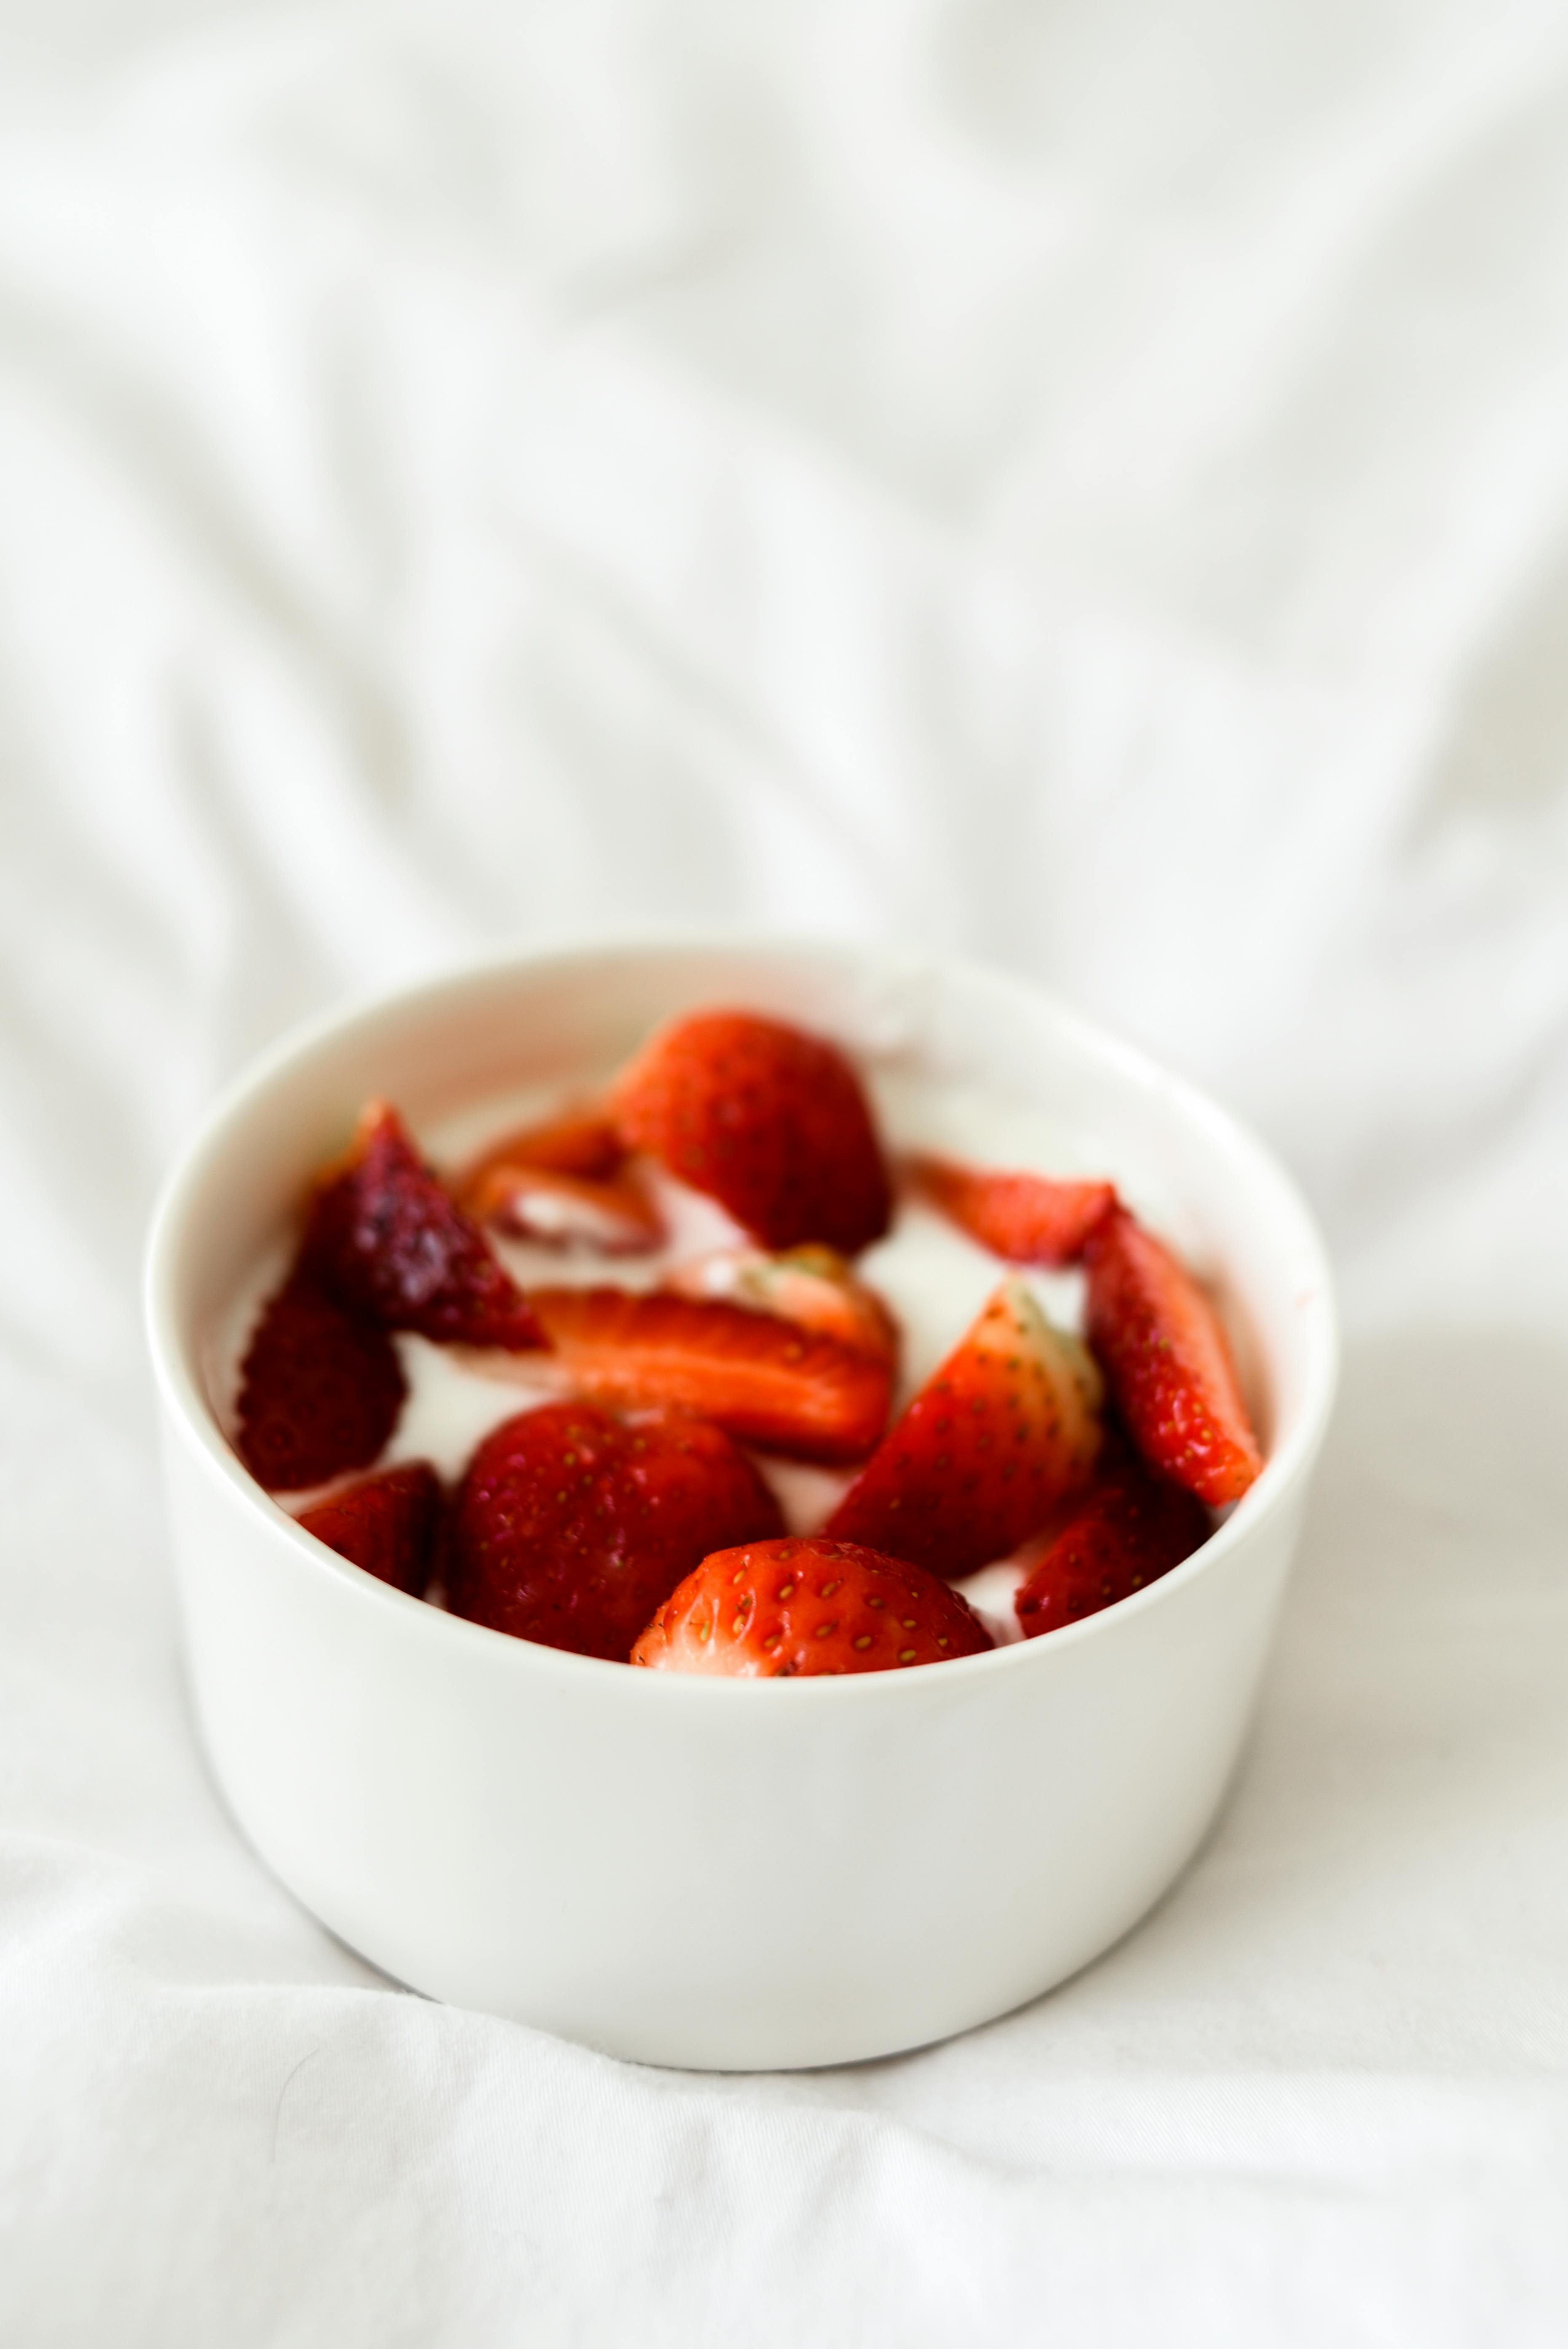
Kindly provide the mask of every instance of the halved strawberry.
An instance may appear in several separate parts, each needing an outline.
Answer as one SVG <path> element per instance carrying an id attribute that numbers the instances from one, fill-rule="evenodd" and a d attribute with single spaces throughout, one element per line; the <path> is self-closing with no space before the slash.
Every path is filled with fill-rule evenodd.
<path id="1" fill-rule="evenodd" d="M 1108 1607 L 1172 1569 L 1208 1538 L 1212 1527 L 1204 1506 L 1187 1490 L 1153 1472 L 1129 1451 L 1120 1450 L 1114 1464 L 1106 1469 L 1026 1577 L 1014 1598 L 1018 1619 L 1026 1637 L 1037 1636 Z"/>
<path id="2" fill-rule="evenodd" d="M 909 1171 L 918 1191 L 982 1246 L 1010 1262 L 1063 1268 L 1077 1261 L 1090 1232 L 1116 1201 L 1116 1191 L 1110 1182 L 1055 1180 L 1030 1173 L 981 1169 L 934 1156 L 917 1155 L 909 1161 Z"/>
<path id="3" fill-rule="evenodd" d="M 1089 1479 L 1101 1441 L 1099 1377 L 1079 1341 L 1052 1327 L 1021 1279 L 1004 1280 L 956 1350 L 930 1378 L 890 1431 L 826 1523 L 827 1536 L 887 1549 L 945 1575 L 960 1577 L 1007 1556 L 1044 1524 L 1063 1498 Z"/>
<path id="4" fill-rule="evenodd" d="M 298 1263 L 264 1309 L 243 1361 L 237 1412 L 237 1450 L 257 1480 L 270 1491 L 303 1490 L 372 1464 L 393 1433 L 407 1390 L 395 1349 L 382 1327 L 346 1306 Z"/>
<path id="5" fill-rule="evenodd" d="M 802 1458 L 828 1461 L 855 1459 L 868 1451 L 887 1423 L 891 1381 L 887 1363 L 774 1316 L 723 1301 L 597 1287 L 542 1288 L 531 1292 L 531 1302 L 555 1351 L 546 1373 L 593 1401 L 626 1407 L 660 1406 L 694 1412 L 748 1442 Z"/>
<path id="6" fill-rule="evenodd" d="M 517 1164 L 591 1180 L 607 1180 L 619 1172 L 628 1153 L 607 1108 L 591 1102 L 564 1110 L 553 1117 L 513 1131 L 487 1148 L 479 1161 L 469 1169 L 458 1187 L 462 1194 L 493 1164 Z"/>
<path id="7" fill-rule="evenodd" d="M 777 1503 L 747 1457 L 722 1431 L 703 1421 L 671 1414 L 627 1424 L 587 1404 L 575 1402 L 526 1412 L 494 1429 L 479 1445 L 452 1504 L 444 1566 L 451 1609 L 507 1633 L 573 1651 L 623 1661 L 651 1612 L 709 1549 L 753 1537 L 766 1538 L 782 1529 Z"/>
<path id="8" fill-rule="evenodd" d="M 429 1462 L 409 1463 L 357 1482 L 301 1514 L 296 1522 L 327 1546 L 386 1583 L 416 1597 L 422 1594 L 430 1579 L 443 1498 L 441 1482 Z"/>
<path id="9" fill-rule="evenodd" d="M 993 1642 L 961 1597 L 923 1568 L 859 1545 L 824 1538 L 787 1537 L 746 1543 L 706 1557 L 660 1607 L 630 1651 L 633 1665 L 697 1673 L 736 1676 L 821 1676 L 910 1668 L 985 1651 Z"/>
<path id="10" fill-rule="evenodd" d="M 857 1278 L 847 1261 L 836 1249 L 809 1242 L 780 1254 L 743 1248 L 716 1250 L 673 1267 L 663 1283 L 667 1290 L 699 1299 L 724 1299 L 755 1310 L 772 1313 L 896 1366 L 899 1333 L 889 1309 L 875 1291 Z"/>
<path id="11" fill-rule="evenodd" d="M 301 1259 L 344 1302 L 389 1328 L 412 1330 L 432 1340 L 519 1350 L 539 1348 L 546 1342 L 524 1298 L 494 1257 L 487 1242 L 415 1151 L 396 1111 L 384 1102 L 370 1102 L 362 1113 L 353 1145 L 346 1159 L 327 1171 L 308 1205 Z"/>
<path id="12" fill-rule="evenodd" d="M 1239 1498 L 1261 1471 L 1262 1459 L 1216 1311 L 1190 1272 L 1126 1210 L 1117 1206 L 1096 1226 L 1086 1246 L 1088 1334 L 1131 1437 L 1151 1464 L 1214 1506 Z"/>
<path id="13" fill-rule="evenodd" d="M 660 1031 L 640 1052 L 612 1089 L 611 1106 L 624 1140 L 659 1159 L 678 1178 L 712 1196 L 765 1247 L 779 1249 L 815 1239 L 853 1255 L 886 1231 L 892 1200 L 888 1173 L 860 1081 L 845 1055 L 831 1043 L 782 1022 L 742 1011 L 712 1011 L 691 1016 Z"/>
<path id="14" fill-rule="evenodd" d="M 583 1247 L 603 1255 L 642 1254 L 659 1247 L 664 1236 L 661 1220 L 649 1194 L 631 1177 L 597 1181 L 500 1161 L 490 1165 L 465 1195 L 465 1205 L 480 1221 L 547 1247 Z"/>

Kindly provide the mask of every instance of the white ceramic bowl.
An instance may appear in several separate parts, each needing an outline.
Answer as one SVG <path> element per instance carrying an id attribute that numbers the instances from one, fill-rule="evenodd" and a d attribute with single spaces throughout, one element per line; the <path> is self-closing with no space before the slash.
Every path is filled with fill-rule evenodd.
<path id="1" fill-rule="evenodd" d="M 1294 1187 L 1260 1146 L 1205 1099 L 1039 995 L 991 974 L 846 948 L 703 947 L 504 957 L 327 1020 L 278 1046 L 228 1092 L 169 1179 L 151 1238 L 146 1288 L 192 1686 L 211 1764 L 241 1826 L 282 1880 L 344 1941 L 417 1989 L 654 2063 L 711 2068 L 801 2067 L 877 2056 L 963 2030 L 1046 1991 L 1122 1936 L 1172 1882 L 1216 1815 L 1248 1722 L 1333 1396 L 1337 1346 L 1324 1251 Z M 1270 1457 L 1257 1484 L 1200 1553 L 1128 1601 L 1045 1638 L 929 1669 L 838 1679 L 736 1682 L 641 1671 L 513 1640 L 394 1592 L 306 1535 L 252 1480 L 222 1435 L 202 1388 L 202 1340 L 365 1095 L 388 1094 L 420 1125 L 527 1078 L 568 1080 L 612 1067 L 657 1019 L 724 1000 L 765 1009 L 836 1035 L 868 1062 L 973 1081 L 1050 1112 L 1137 1193 L 1156 1186 L 1179 1237 L 1220 1268 L 1255 1347 Z"/>

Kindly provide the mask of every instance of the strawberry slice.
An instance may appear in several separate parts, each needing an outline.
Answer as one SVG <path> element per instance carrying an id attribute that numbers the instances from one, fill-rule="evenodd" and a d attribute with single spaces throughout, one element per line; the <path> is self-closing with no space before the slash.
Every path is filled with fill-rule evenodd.
<path id="1" fill-rule="evenodd" d="M 665 1237 L 661 1218 L 648 1194 L 632 1176 L 596 1180 L 497 1159 L 487 1165 L 462 1195 L 465 1207 L 481 1222 L 542 1245 L 564 1247 L 581 1247 L 607 1256 L 644 1253 L 658 1247 Z"/>
<path id="2" fill-rule="evenodd" d="M 393 1433 L 407 1392 L 395 1348 L 382 1328 L 345 1305 L 298 1263 L 263 1310 L 243 1361 L 238 1405 L 237 1449 L 252 1473 L 269 1492 L 303 1490 L 372 1464 Z"/>
<path id="3" fill-rule="evenodd" d="M 978 1243 L 1008 1261 L 1062 1268 L 1078 1261 L 1089 1234 L 1116 1201 L 1115 1187 L 1107 1181 L 1060 1181 L 1029 1173 L 981 1169 L 934 1156 L 914 1156 L 908 1164 L 916 1189 Z"/>
<path id="4" fill-rule="evenodd" d="M 819 1537 L 748 1542 L 708 1556 L 662 1604 L 630 1651 L 633 1665 L 695 1673 L 752 1677 L 818 1676 L 904 1669 L 985 1651 L 993 1642 L 961 1597 L 923 1568 L 862 1546 Z"/>
<path id="5" fill-rule="evenodd" d="M 443 1498 L 441 1482 L 430 1463 L 421 1461 L 405 1464 L 358 1481 L 299 1516 L 297 1522 L 328 1547 L 383 1581 L 413 1596 L 421 1596 L 430 1579 Z"/>
<path id="6" fill-rule="evenodd" d="M 773 1313 L 808 1330 L 818 1331 L 896 1368 L 899 1340 L 897 1326 L 886 1304 L 867 1285 L 857 1279 L 847 1261 L 836 1250 L 812 1242 L 776 1255 L 752 1249 L 720 1249 L 673 1267 L 663 1283 L 668 1291 L 700 1299 L 725 1299 L 755 1310 Z"/>
<path id="7" fill-rule="evenodd" d="M 617 1081 L 610 1102 L 624 1140 L 657 1158 L 678 1178 L 714 1197 L 763 1247 L 778 1250 L 815 1239 L 853 1255 L 886 1232 L 891 1206 L 890 1184 L 864 1092 L 847 1059 L 835 1045 L 783 1023 L 750 1013 L 721 1010 L 688 1017 L 655 1036 Z"/>
<path id="8" fill-rule="evenodd" d="M 693 1412 L 750 1443 L 806 1459 L 832 1461 L 858 1458 L 871 1447 L 886 1424 L 890 1393 L 888 1366 L 831 1338 L 724 1300 L 699 1300 L 665 1293 L 637 1293 L 606 1286 L 589 1288 L 547 1288 L 532 1291 L 530 1300 L 555 1353 L 547 1372 L 592 1401 L 624 1407 L 659 1406 Z"/>
<path id="9" fill-rule="evenodd" d="M 1110 1606 L 1172 1569 L 1208 1538 L 1212 1527 L 1205 1508 L 1189 1491 L 1153 1472 L 1127 1450 L 1100 1477 L 1031 1570 L 1016 1594 L 1015 1609 L 1025 1637 L 1038 1636 Z"/>
<path id="10" fill-rule="evenodd" d="M 431 1340 L 525 1350 L 546 1343 L 525 1299 L 496 1260 L 483 1237 L 417 1154 L 396 1111 L 384 1102 L 371 1102 L 363 1112 L 348 1158 L 326 1171 L 308 1206 L 301 1261 L 346 1304 L 389 1328 L 412 1330 Z"/>
<path id="11" fill-rule="evenodd" d="M 628 1425 L 585 1403 L 559 1403 L 523 1413 L 494 1429 L 478 1447 L 452 1504 L 445 1567 L 451 1609 L 502 1631 L 562 1649 L 624 1662 L 649 1615 L 709 1549 L 781 1530 L 778 1505 L 746 1455 L 719 1429 L 700 1420 L 668 1414 Z"/>
<path id="12" fill-rule="evenodd" d="M 481 1159 L 469 1171 L 460 1189 L 465 1189 L 493 1164 L 508 1164 L 592 1180 L 607 1180 L 619 1173 L 628 1153 L 607 1109 L 594 1102 L 565 1110 L 550 1119 L 518 1129 L 487 1148 Z"/>
<path id="13" fill-rule="evenodd" d="M 826 1523 L 829 1537 L 887 1549 L 945 1575 L 960 1577 L 1007 1556 L 1044 1524 L 1064 1497 L 1088 1480 L 1100 1445 L 1099 1377 L 1080 1343 L 1050 1325 L 1021 1279 L 1003 1281 L 956 1350 L 919 1392 Z"/>
<path id="14" fill-rule="evenodd" d="M 1213 1506 L 1239 1498 L 1259 1475 L 1262 1459 L 1216 1310 L 1194 1278 L 1168 1248 L 1125 1210 L 1117 1206 L 1096 1227 L 1086 1245 L 1088 1334 L 1130 1434 L 1148 1463 Z"/>

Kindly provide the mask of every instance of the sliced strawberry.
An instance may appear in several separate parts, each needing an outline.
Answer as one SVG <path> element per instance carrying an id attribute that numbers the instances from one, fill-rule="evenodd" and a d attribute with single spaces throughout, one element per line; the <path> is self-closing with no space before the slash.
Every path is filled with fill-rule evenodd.
<path id="1" fill-rule="evenodd" d="M 257 1480 L 270 1491 L 304 1490 L 373 1463 L 396 1427 L 407 1391 L 394 1346 L 383 1329 L 343 1304 L 298 1263 L 262 1312 L 242 1364 L 236 1448 Z"/>
<path id="2" fill-rule="evenodd" d="M 412 1330 L 432 1340 L 525 1350 L 546 1343 L 527 1302 L 495 1258 L 484 1238 L 417 1154 L 395 1109 L 373 1101 L 362 1114 L 354 1144 L 346 1160 L 326 1173 L 308 1206 L 301 1260 L 348 1305 L 390 1328 Z"/>
<path id="3" fill-rule="evenodd" d="M 1015 1596 L 1016 1613 L 1025 1637 L 1036 1636 L 1106 1608 L 1172 1569 L 1210 1537 L 1210 1521 L 1201 1504 L 1182 1487 L 1154 1473 L 1129 1451 L 1123 1451 L 1100 1477 L 1029 1573 Z"/>
<path id="4" fill-rule="evenodd" d="M 553 1118 L 513 1131 L 487 1149 L 459 1186 L 463 1193 L 493 1163 L 518 1165 L 592 1180 L 608 1180 L 620 1171 L 628 1154 L 613 1120 L 603 1105 L 589 1103 L 563 1111 Z"/>
<path id="5" fill-rule="evenodd" d="M 523 1413 L 491 1432 L 473 1456 L 452 1505 L 445 1568 L 451 1609 L 497 1630 L 555 1647 L 622 1661 L 651 1613 L 702 1556 L 715 1547 L 780 1531 L 778 1505 L 746 1455 L 719 1428 L 674 1414 L 626 1424 L 587 1403 L 560 1403 Z"/>
<path id="6" fill-rule="evenodd" d="M 993 1642 L 962 1598 L 925 1569 L 859 1545 L 824 1538 L 787 1538 L 751 1542 L 707 1556 L 664 1602 L 630 1651 L 633 1665 L 705 1674 L 755 1677 L 816 1676 L 910 1668 L 985 1651 Z"/>
<path id="7" fill-rule="evenodd" d="M 1029 1173 L 980 1169 L 930 1155 L 911 1158 L 909 1170 L 918 1190 L 980 1244 L 1010 1262 L 1063 1268 L 1076 1262 L 1091 1231 L 1116 1201 L 1115 1187 L 1107 1181 L 1060 1181 Z"/>
<path id="8" fill-rule="evenodd" d="M 443 1498 L 441 1482 L 429 1462 L 410 1463 L 358 1481 L 299 1516 L 297 1522 L 324 1543 L 377 1578 L 411 1595 L 421 1596 L 430 1579 Z"/>
<path id="9" fill-rule="evenodd" d="M 1240 1497 L 1261 1471 L 1262 1459 L 1216 1311 L 1194 1278 L 1166 1247 L 1119 1206 L 1097 1226 L 1085 1248 L 1088 1332 L 1128 1432 L 1151 1464 L 1215 1506 Z"/>
<path id="10" fill-rule="evenodd" d="M 868 1451 L 887 1423 L 891 1381 L 887 1364 L 776 1317 L 723 1301 L 599 1287 L 533 1290 L 530 1300 L 556 1353 L 549 1371 L 585 1398 L 622 1407 L 661 1406 L 696 1413 L 748 1442 L 800 1457 L 828 1461 L 855 1459 Z"/>
<path id="11" fill-rule="evenodd" d="M 673 1267 L 663 1284 L 669 1291 L 699 1299 L 725 1299 L 755 1310 L 773 1313 L 803 1327 L 835 1338 L 848 1347 L 895 1366 L 898 1350 L 898 1330 L 886 1304 L 867 1285 L 857 1278 L 847 1261 L 832 1247 L 808 1243 L 777 1255 L 756 1249 L 721 1249 Z"/>
<path id="12" fill-rule="evenodd" d="M 959 1577 L 1007 1556 L 1044 1525 L 1063 1498 L 1088 1480 L 1100 1444 L 1099 1380 L 1083 1347 L 1050 1324 L 1017 1278 L 1002 1282 L 961 1342 L 909 1404 L 826 1523 L 828 1536 L 890 1550 L 942 1574 Z"/>
<path id="13" fill-rule="evenodd" d="M 691 1016 L 657 1034 L 618 1081 L 610 1102 L 624 1140 L 660 1160 L 678 1178 L 712 1196 L 765 1247 L 779 1249 L 815 1239 L 853 1255 L 887 1230 L 891 1201 L 889 1181 L 864 1092 L 853 1067 L 836 1046 L 780 1022 L 742 1011 L 714 1011 Z"/>
<path id="14" fill-rule="evenodd" d="M 604 1255 L 642 1254 L 660 1246 L 664 1237 L 662 1222 L 648 1192 L 630 1175 L 597 1180 L 496 1159 L 488 1164 L 464 1194 L 464 1205 L 478 1220 L 545 1246 L 585 1247 Z"/>

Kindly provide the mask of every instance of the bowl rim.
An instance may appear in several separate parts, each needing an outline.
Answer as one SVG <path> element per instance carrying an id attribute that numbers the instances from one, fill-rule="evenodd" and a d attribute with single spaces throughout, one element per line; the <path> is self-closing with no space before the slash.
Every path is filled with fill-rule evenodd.
<path id="1" fill-rule="evenodd" d="M 955 1695 L 978 1674 L 1044 1669 L 1070 1647 L 1107 1637 L 1170 1601 L 1278 1515 L 1311 1472 L 1331 1419 L 1340 1364 L 1337 1320 L 1327 1251 L 1299 1185 L 1265 1143 L 1204 1090 L 1085 1016 L 1037 982 L 959 956 L 919 954 L 836 937 L 715 927 L 537 948 L 512 944 L 454 960 L 400 985 L 364 988 L 291 1026 L 228 1080 L 180 1147 L 158 1193 L 146 1239 L 142 1288 L 144 1323 L 156 1390 L 170 1425 L 204 1467 L 271 1532 L 291 1545 L 297 1568 L 330 1576 L 362 1604 L 414 1611 L 431 1640 L 455 1640 L 501 1668 L 607 1690 L 618 1681 L 630 1702 L 742 1703 L 913 1702 L 934 1671 Z M 1226 1145 L 1293 1220 L 1306 1280 L 1301 1340 L 1306 1366 L 1296 1423 L 1227 1517 L 1186 1561 L 1127 1598 L 1052 1631 L 919 1670 L 774 1679 L 650 1671 L 536 1643 L 462 1618 L 384 1583 L 311 1535 L 254 1479 L 223 1433 L 204 1392 L 176 1309 L 173 1270 L 189 1200 L 228 1127 L 297 1063 L 365 1023 L 382 1020 L 512 972 L 542 977 L 618 962 L 745 953 L 808 964 L 845 957 L 862 966 L 998 988 L 1044 1007 L 1064 1035 Z"/>

